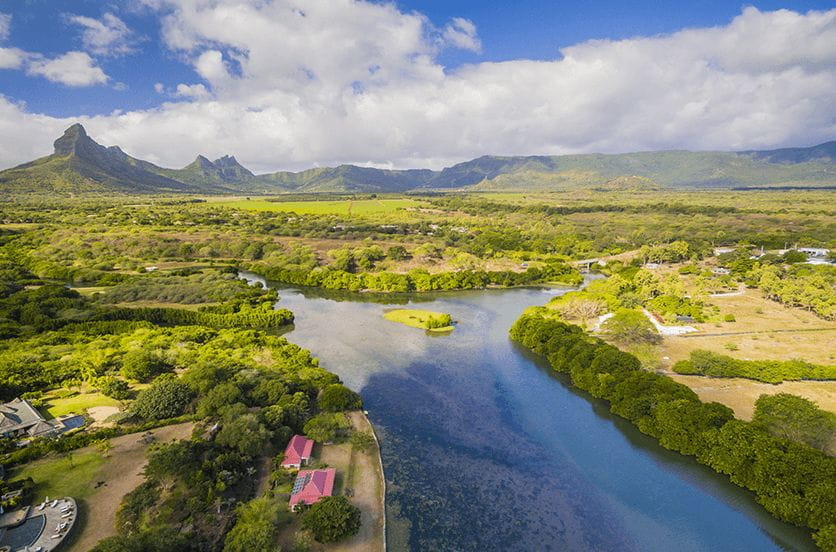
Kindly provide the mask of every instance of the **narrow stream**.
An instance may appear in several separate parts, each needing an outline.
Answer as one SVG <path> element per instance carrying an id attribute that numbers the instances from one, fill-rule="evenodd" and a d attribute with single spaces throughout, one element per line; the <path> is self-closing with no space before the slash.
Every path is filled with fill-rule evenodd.
<path id="1" fill-rule="evenodd" d="M 775 520 L 754 501 L 753 495 L 692 460 L 664 449 L 624 420 L 610 415 L 605 404 L 573 390 L 562 378 L 508 339 L 508 329 L 527 306 L 541 304 L 560 291 L 539 289 L 487 290 L 414 295 L 370 295 L 280 287 L 280 306 L 294 311 L 297 323 L 286 337 L 317 355 L 325 367 L 362 394 L 371 419 L 380 434 L 388 488 L 387 513 L 389 550 L 485 551 L 490 550 L 692 551 L 815 550 L 807 532 Z M 383 319 L 385 310 L 409 303 L 420 303 L 420 308 L 450 313 L 459 324 L 452 334 L 436 336 Z M 248 279 L 263 281 L 254 274 L 242 274 Z"/>

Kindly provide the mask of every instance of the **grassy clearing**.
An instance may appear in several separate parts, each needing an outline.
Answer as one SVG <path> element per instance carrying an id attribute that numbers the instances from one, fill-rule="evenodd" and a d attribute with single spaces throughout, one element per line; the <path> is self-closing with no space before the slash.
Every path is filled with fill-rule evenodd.
<path id="1" fill-rule="evenodd" d="M 747 289 L 745 295 L 726 297 L 712 297 L 708 300 L 719 307 L 722 313 L 733 313 L 737 322 L 694 324 L 701 333 L 690 336 L 670 337 L 664 339 L 660 352 L 663 357 L 669 357 L 670 366 L 678 360 L 687 359 L 694 349 L 704 349 L 748 360 L 787 360 L 796 358 L 817 364 L 832 365 L 836 359 L 836 350 L 825 345 L 836 339 L 836 323 L 824 320 L 807 311 L 798 308 L 788 307 L 762 297 L 759 290 Z"/>
<path id="2" fill-rule="evenodd" d="M 94 490 L 92 482 L 99 473 L 105 461 L 104 457 L 98 452 L 90 452 L 82 453 L 77 452 L 47 460 L 37 461 L 26 465 L 14 473 L 13 478 L 17 480 L 31 477 L 35 483 L 35 492 L 36 500 L 40 500 L 46 496 L 54 497 L 71 496 L 77 499 L 84 498 L 90 495 Z"/>
<path id="3" fill-rule="evenodd" d="M 322 201 L 282 201 L 244 200 L 235 200 L 212 202 L 211 205 L 257 211 L 292 212 L 299 214 L 315 214 L 362 215 L 386 213 L 391 213 L 409 207 L 418 207 L 422 203 L 411 199 L 380 199 L 358 200 Z"/>
<path id="4" fill-rule="evenodd" d="M 384 317 L 388 320 L 409 326 L 434 332 L 446 332 L 451 331 L 455 328 L 452 324 L 430 329 L 431 321 L 443 317 L 449 317 L 449 315 L 444 313 L 432 311 L 415 309 L 395 309 L 384 313 Z"/>
<path id="5" fill-rule="evenodd" d="M 72 413 L 79 414 L 84 414 L 89 408 L 101 406 L 120 406 L 120 402 L 114 399 L 107 397 L 100 393 L 83 393 L 64 398 L 50 398 L 45 401 L 44 409 L 49 416 L 53 418 Z"/>

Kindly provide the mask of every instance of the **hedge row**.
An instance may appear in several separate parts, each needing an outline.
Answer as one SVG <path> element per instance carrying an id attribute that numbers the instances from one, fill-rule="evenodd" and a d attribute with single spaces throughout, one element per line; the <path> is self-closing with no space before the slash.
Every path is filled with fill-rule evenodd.
<path id="1" fill-rule="evenodd" d="M 677 362 L 673 367 L 674 371 L 681 374 L 692 374 L 723 378 L 742 377 L 775 384 L 789 380 L 836 380 L 836 366 L 817 365 L 796 359 L 787 361 L 767 360 L 742 360 L 704 350 L 695 350 L 690 354 L 690 359 Z"/>

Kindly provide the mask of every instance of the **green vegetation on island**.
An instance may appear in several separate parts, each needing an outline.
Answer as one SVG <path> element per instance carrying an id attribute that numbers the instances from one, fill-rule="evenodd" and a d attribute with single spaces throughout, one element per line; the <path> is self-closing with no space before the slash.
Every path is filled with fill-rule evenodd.
<path id="1" fill-rule="evenodd" d="M 433 332 L 447 332 L 452 331 L 455 327 L 452 318 L 449 314 L 425 310 L 415 309 L 394 309 L 384 313 L 384 318 L 391 321 L 413 327 L 427 330 Z"/>

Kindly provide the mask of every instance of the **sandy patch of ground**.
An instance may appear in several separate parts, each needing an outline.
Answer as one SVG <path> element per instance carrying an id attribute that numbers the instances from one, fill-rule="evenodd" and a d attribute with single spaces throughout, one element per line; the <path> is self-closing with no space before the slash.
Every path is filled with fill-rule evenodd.
<path id="1" fill-rule="evenodd" d="M 761 395 L 766 394 L 788 393 L 809 399 L 817 403 L 820 408 L 836 413 L 836 381 L 789 381 L 774 385 L 741 378 L 710 378 L 702 376 L 682 375 L 670 373 L 668 375 L 677 381 L 686 385 L 698 394 L 701 400 L 718 402 L 732 408 L 738 418 L 749 420 L 754 416 L 754 403 Z"/>
<path id="2" fill-rule="evenodd" d="M 786 306 L 763 297 L 759 289 L 748 289 L 744 295 L 709 298 L 709 302 L 718 306 L 722 313 L 732 313 L 737 322 L 694 324 L 701 334 L 665 338 L 660 351 L 661 355 L 670 357 L 672 363 L 688 357 L 693 349 L 705 349 L 742 359 L 761 360 L 786 360 L 797 358 L 819 364 L 833 364 L 836 360 L 836 349 L 825 344 L 836 341 L 836 322 L 825 320 L 803 309 Z"/>
<path id="3" fill-rule="evenodd" d="M 80 527 L 76 527 L 77 535 L 71 545 L 67 548 L 67 552 L 85 552 L 91 549 L 99 540 L 116 534 L 115 524 L 115 515 L 123 497 L 139 485 L 144 479 L 142 472 L 146 462 L 146 452 L 150 443 L 143 439 L 144 433 L 135 433 L 111 439 L 113 447 L 108 453 L 108 458 L 93 484 L 99 484 L 98 489 L 90 496 L 84 500 L 84 518 Z M 188 438 L 191 434 L 194 423 L 189 422 L 160 428 L 149 431 L 158 443 Z"/>
<path id="4" fill-rule="evenodd" d="M 121 412 L 120 407 L 110 406 L 100 406 L 87 409 L 87 414 L 93 421 L 90 427 L 103 427 L 107 425 L 113 425 L 106 422 L 106 419 L 115 414 Z"/>

